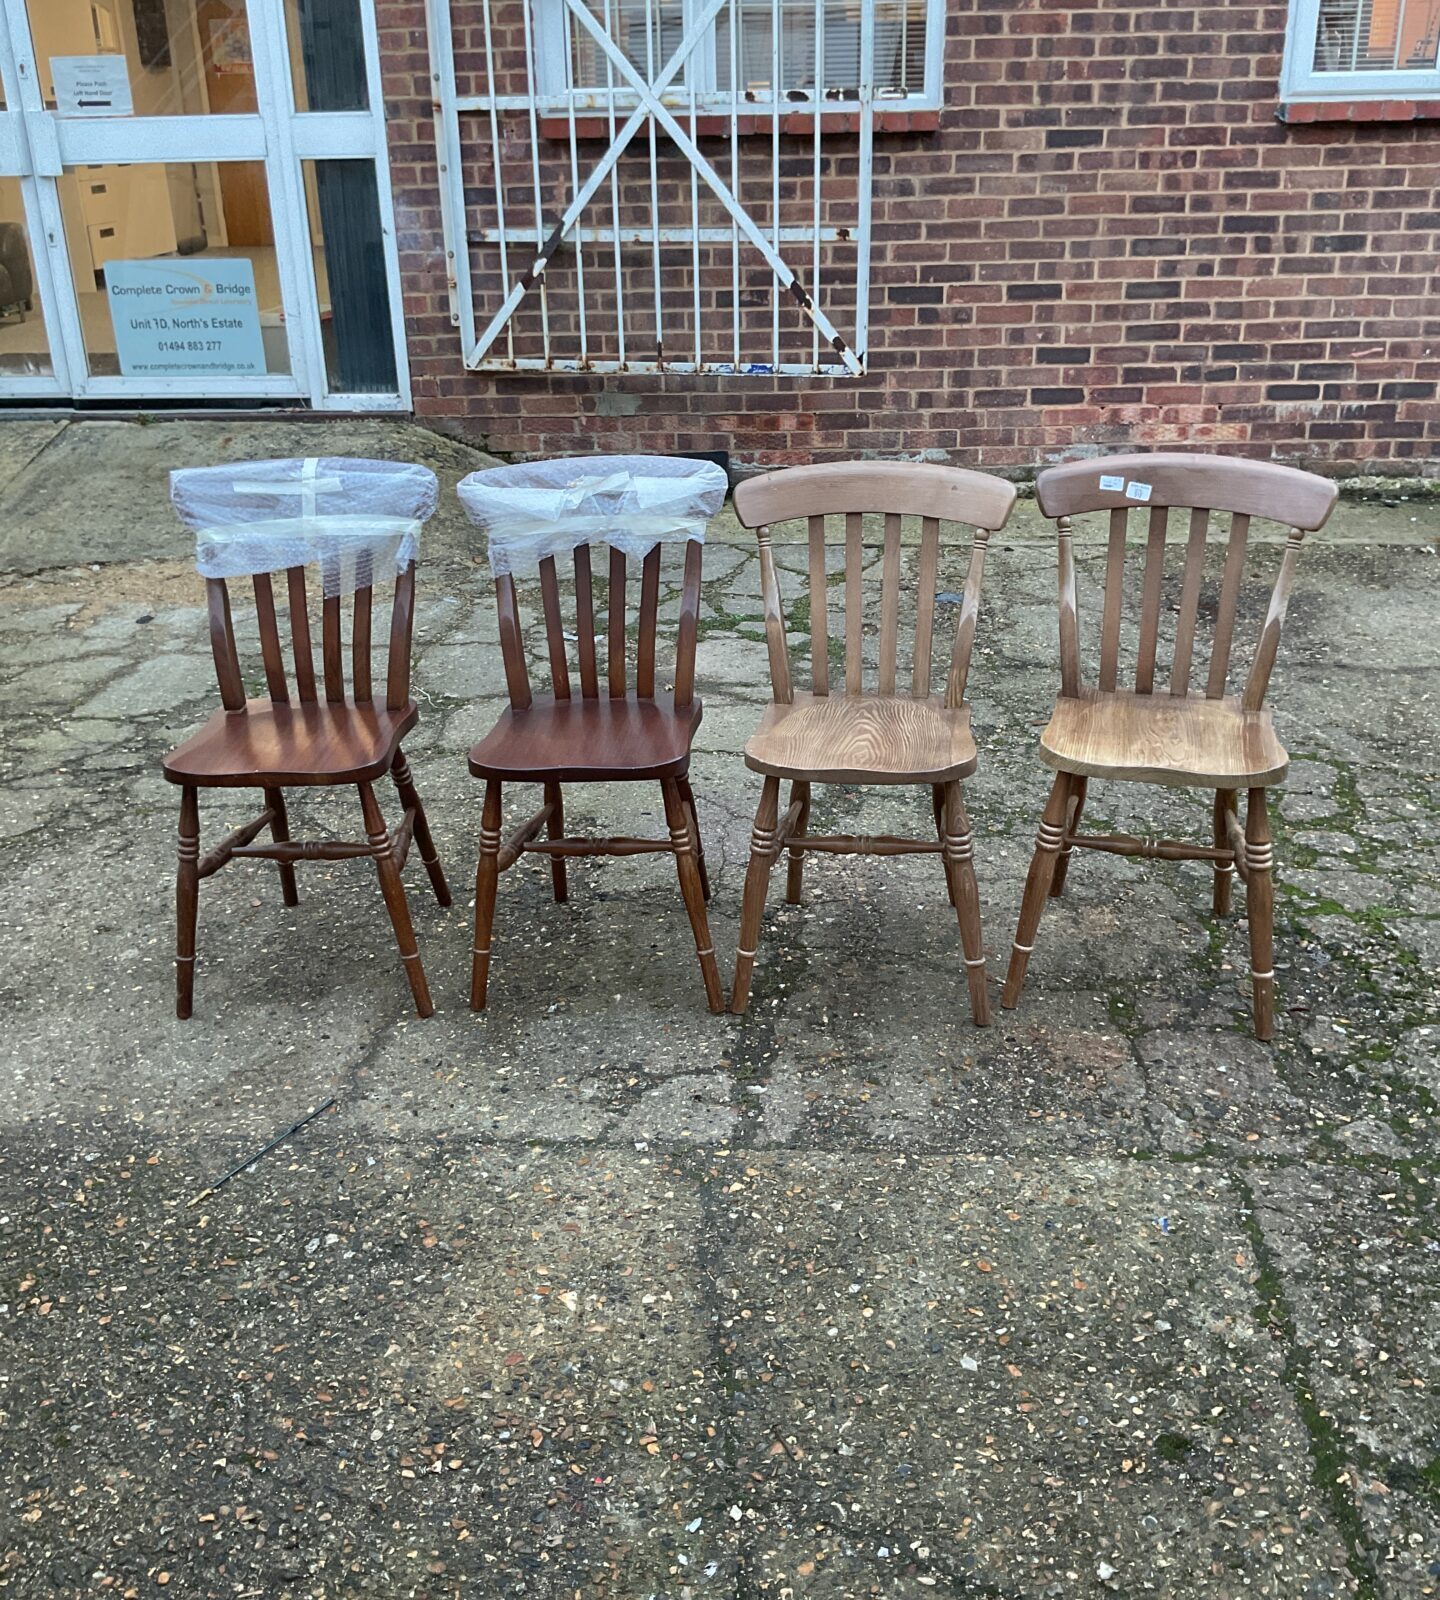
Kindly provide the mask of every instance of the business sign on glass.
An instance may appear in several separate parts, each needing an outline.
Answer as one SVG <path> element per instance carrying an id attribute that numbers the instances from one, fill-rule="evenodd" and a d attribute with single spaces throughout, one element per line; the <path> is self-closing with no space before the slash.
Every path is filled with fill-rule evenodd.
<path id="1" fill-rule="evenodd" d="M 253 266 L 248 259 L 218 260 L 203 265 L 192 260 L 111 261 L 103 270 L 121 371 L 125 377 L 264 375 L 267 368 Z"/>

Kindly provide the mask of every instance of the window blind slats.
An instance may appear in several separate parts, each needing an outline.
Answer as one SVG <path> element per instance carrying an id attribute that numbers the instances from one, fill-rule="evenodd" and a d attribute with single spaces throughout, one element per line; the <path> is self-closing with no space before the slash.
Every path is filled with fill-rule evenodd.
<path id="1" fill-rule="evenodd" d="M 928 7 L 925 0 L 875 0 L 874 77 L 878 97 L 918 94 L 924 91 Z M 736 51 L 741 89 L 767 100 L 772 92 L 772 34 L 775 8 L 770 0 L 732 0 L 717 22 L 710 58 L 716 92 L 731 95 L 731 28 L 739 27 Z M 824 58 L 819 82 L 825 99 L 855 97 L 860 77 L 861 0 L 824 0 Z M 812 99 L 816 91 L 817 0 L 780 0 L 780 95 L 798 101 Z M 610 0 L 611 31 L 630 61 L 643 70 L 646 54 L 646 0 Z M 650 0 L 654 62 L 667 61 L 683 39 L 686 8 L 682 0 Z M 577 89 L 592 90 L 605 86 L 604 54 L 589 36 L 576 27 L 571 36 L 573 82 Z M 604 23 L 604 0 L 585 0 L 591 12 Z M 687 86 L 697 66 L 692 61 L 677 80 L 677 87 Z"/>
<path id="2" fill-rule="evenodd" d="M 1406 71 L 1430 69 L 1440 63 L 1440 6 L 1433 0 L 1323 0 L 1318 21 L 1312 69 L 1319 73 Z"/>

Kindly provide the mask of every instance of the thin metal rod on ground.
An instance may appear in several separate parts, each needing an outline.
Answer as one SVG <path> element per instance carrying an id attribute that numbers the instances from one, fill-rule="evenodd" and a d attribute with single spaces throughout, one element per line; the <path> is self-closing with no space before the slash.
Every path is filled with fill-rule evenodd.
<path id="1" fill-rule="evenodd" d="M 188 1203 L 194 1206 L 215 1193 L 227 1183 L 258 1161 L 271 1150 L 288 1139 L 337 1103 L 335 1098 L 331 1097 L 311 1112 L 274 1137 L 258 1150 L 228 1171 L 212 1185 L 199 1193 Z"/>

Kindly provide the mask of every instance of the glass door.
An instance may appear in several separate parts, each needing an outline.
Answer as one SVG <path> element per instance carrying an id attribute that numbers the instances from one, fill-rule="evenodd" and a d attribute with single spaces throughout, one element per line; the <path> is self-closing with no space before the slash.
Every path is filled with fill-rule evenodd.
<path id="1" fill-rule="evenodd" d="M 33 174 L 24 120 L 17 107 L 18 74 L 7 31 L 0 19 L 0 397 L 41 399 L 69 393 L 68 373 L 59 351 L 52 350 L 49 319 L 54 300 L 48 275 L 49 259 L 39 222 L 37 186 Z M 43 240 L 41 249 L 35 247 L 36 238 Z"/>
<path id="2" fill-rule="evenodd" d="M 305 341 L 293 337 L 307 283 L 296 267 L 294 242 L 302 225 L 282 173 L 272 164 L 274 107 L 279 101 L 264 43 L 254 36 L 245 0 L 3 0 L 14 63 L 20 116 L 36 188 L 36 208 L 55 283 L 51 334 L 66 350 L 71 392 L 87 398 L 271 398 L 308 394 Z"/>
<path id="3" fill-rule="evenodd" d="M 0 401 L 34 393 L 151 403 L 290 398 L 322 409 L 405 410 L 409 404 L 398 260 L 373 0 L 0 0 Z"/>

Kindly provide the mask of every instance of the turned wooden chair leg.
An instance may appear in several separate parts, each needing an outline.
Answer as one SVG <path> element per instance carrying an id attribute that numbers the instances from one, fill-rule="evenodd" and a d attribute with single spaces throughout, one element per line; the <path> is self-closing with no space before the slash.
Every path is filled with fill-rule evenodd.
<path id="1" fill-rule="evenodd" d="M 452 898 L 428 824 L 428 820 L 406 759 L 401 751 L 397 752 L 392 768 L 392 774 L 402 806 L 407 809 L 413 809 L 415 814 L 414 839 L 432 886 L 437 901 L 443 908 L 452 905 Z"/>
<path id="2" fill-rule="evenodd" d="M 288 816 L 282 789 L 264 789 L 265 803 L 273 812 L 270 828 L 271 836 L 277 843 L 288 842 L 290 838 Z M 299 900 L 294 863 L 280 862 L 278 866 L 284 905 L 297 907 Z"/>
<path id="3" fill-rule="evenodd" d="M 791 848 L 788 856 L 786 890 L 786 903 L 797 905 L 801 904 L 804 860 L 804 852 Z M 811 802 L 811 785 L 797 780 L 791 783 L 790 802 L 792 806 L 799 800 L 800 808 L 795 829 L 795 835 L 803 836 L 807 828 Z"/>
<path id="4" fill-rule="evenodd" d="M 748 1004 L 754 964 L 765 906 L 771 869 L 776 858 L 775 837 L 777 829 L 780 779 L 766 775 L 752 833 L 752 849 L 744 890 L 735 976 L 732 988 L 730 1010 L 736 1014 L 743 1014 Z"/>
<path id="5" fill-rule="evenodd" d="M 1073 776 L 1071 782 L 1069 813 L 1065 833 L 1049 892 L 1050 898 L 1059 898 L 1062 894 L 1069 868 L 1072 850 L 1067 838 L 1078 831 L 1087 792 L 1088 780 L 1081 776 Z"/>
<path id="6" fill-rule="evenodd" d="M 952 902 L 956 907 L 960 928 L 973 1022 L 978 1026 L 988 1026 L 990 1015 L 979 897 L 973 858 L 973 840 L 959 781 L 944 785 L 943 812 L 941 831 L 942 855 Z"/>
<path id="7" fill-rule="evenodd" d="M 666 817 L 676 861 L 682 895 L 691 924 L 710 1010 L 718 1014 L 725 1010 L 724 995 L 710 932 L 699 870 L 696 837 L 691 824 L 691 813 L 681 794 L 677 779 L 661 780 Z"/>
<path id="8" fill-rule="evenodd" d="M 932 792 L 932 806 L 937 835 L 943 842 L 945 831 L 945 785 L 936 784 L 931 786 Z M 951 905 L 956 906 L 955 888 L 948 869 L 945 872 L 947 892 Z"/>
<path id="9" fill-rule="evenodd" d="M 1013 1008 L 1017 1003 L 1054 871 L 1067 816 L 1072 780 L 1068 773 L 1057 773 L 1040 823 L 1035 850 L 1025 886 L 1018 925 L 1002 996 L 1002 1007 Z"/>
<path id="10" fill-rule="evenodd" d="M 564 832 L 563 794 L 559 782 L 546 782 L 543 787 L 544 802 L 554 807 L 547 825 L 548 839 L 553 840 L 563 839 Z M 559 904 L 568 900 L 568 884 L 565 858 L 559 855 L 551 857 L 553 899 Z"/>
<path id="11" fill-rule="evenodd" d="M 1231 842 L 1226 818 L 1238 812 L 1238 792 L 1233 790 L 1216 790 L 1213 809 L 1214 841 L 1218 848 L 1231 849 Z M 1216 862 L 1214 868 L 1212 907 L 1213 915 L 1220 916 L 1228 914 L 1231 908 L 1232 886 L 1236 870 L 1232 864 Z"/>
<path id="12" fill-rule="evenodd" d="M 1274 1029 L 1273 916 L 1273 856 L 1265 790 L 1257 787 L 1248 791 L 1245 828 L 1246 895 L 1251 957 L 1252 998 L 1255 1037 L 1263 1041 L 1271 1040 Z"/>
<path id="13" fill-rule="evenodd" d="M 472 960 L 471 1010 L 480 1011 L 486 1007 L 494 921 L 499 876 L 498 859 L 501 844 L 502 786 L 497 779 L 487 780 L 481 824 L 475 895 L 475 929 Z"/>
<path id="14" fill-rule="evenodd" d="M 696 857 L 704 899 L 707 904 L 711 901 L 711 889 L 706 864 L 702 834 L 701 834 L 696 803 L 693 790 L 687 778 L 676 779 L 680 794 L 689 812 L 696 845 Z"/>
<path id="15" fill-rule="evenodd" d="M 376 864 L 383 897 L 390 917 L 417 1011 L 422 1018 L 432 1016 L 434 1009 L 417 946 L 399 867 L 393 851 L 393 844 L 371 782 L 357 784 L 368 841 Z"/>
<path id="16" fill-rule="evenodd" d="M 183 1020 L 192 1017 L 199 879 L 198 873 L 199 849 L 198 790 L 191 785 L 182 788 L 178 839 L 177 904 L 176 1016 Z"/>

